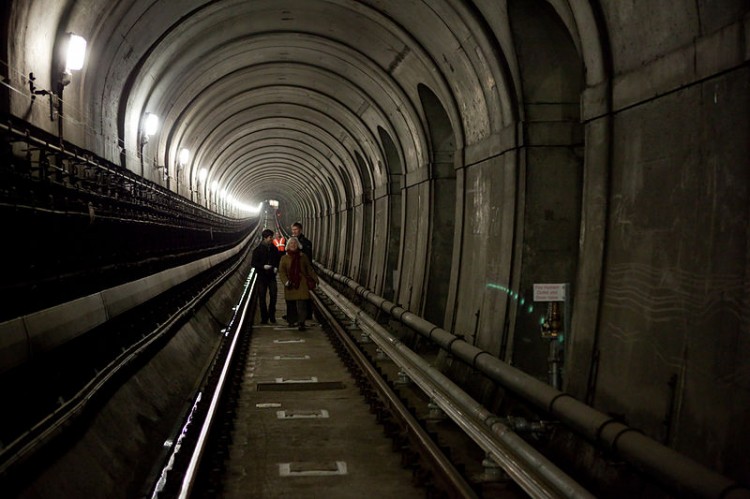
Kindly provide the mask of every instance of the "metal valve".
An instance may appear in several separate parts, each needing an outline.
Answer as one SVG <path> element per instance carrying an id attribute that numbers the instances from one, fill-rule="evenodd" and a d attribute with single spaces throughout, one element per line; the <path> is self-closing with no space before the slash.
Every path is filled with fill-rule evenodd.
<path id="1" fill-rule="evenodd" d="M 544 321 L 541 325 L 541 333 L 543 338 L 557 338 L 562 328 L 562 319 L 560 309 L 559 302 L 549 302 L 548 305 L 547 315 Z"/>

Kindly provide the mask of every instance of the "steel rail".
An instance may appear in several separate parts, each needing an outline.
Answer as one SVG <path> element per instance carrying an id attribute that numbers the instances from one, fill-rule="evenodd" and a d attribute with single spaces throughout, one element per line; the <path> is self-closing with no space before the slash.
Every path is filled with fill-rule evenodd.
<path id="1" fill-rule="evenodd" d="M 188 498 L 195 483 L 200 463 L 208 442 L 208 438 L 216 416 L 217 409 L 227 381 L 229 371 L 234 361 L 235 350 L 246 319 L 248 310 L 256 283 L 256 276 L 253 268 L 247 279 L 244 291 L 235 309 L 235 313 L 225 334 L 231 335 L 231 342 L 218 381 L 210 396 L 209 408 L 203 421 L 197 441 L 191 452 L 189 463 L 182 481 L 178 497 L 182 499 Z"/>
<path id="2" fill-rule="evenodd" d="M 424 450 L 434 468 L 439 472 L 443 482 L 458 495 L 450 495 L 454 497 L 474 498 L 478 496 L 471 486 L 457 470 L 427 433 L 417 420 L 409 411 L 387 383 L 383 379 L 350 337 L 338 326 L 334 331 L 350 355 L 367 377 L 369 381 L 386 402 L 388 406 L 406 426 L 410 435 L 416 439 L 416 443 Z M 322 305 L 318 296 L 312 293 L 313 300 L 318 303 L 319 308 L 330 324 L 334 325 L 336 322 L 332 314 Z M 329 287 L 321 282 L 321 290 L 329 297 Z"/>

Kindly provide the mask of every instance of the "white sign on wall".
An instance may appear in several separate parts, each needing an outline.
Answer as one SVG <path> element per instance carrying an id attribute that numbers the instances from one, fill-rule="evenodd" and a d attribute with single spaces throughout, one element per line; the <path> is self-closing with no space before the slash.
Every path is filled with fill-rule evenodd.
<path id="1" fill-rule="evenodd" d="M 565 302 L 565 293 L 566 283 L 544 283 L 536 284 L 533 284 L 533 301 L 538 302 Z"/>

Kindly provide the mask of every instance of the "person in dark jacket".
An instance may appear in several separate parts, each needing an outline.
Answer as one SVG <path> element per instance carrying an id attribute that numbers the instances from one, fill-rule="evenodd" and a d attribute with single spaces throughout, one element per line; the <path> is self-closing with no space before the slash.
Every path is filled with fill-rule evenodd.
<path id="1" fill-rule="evenodd" d="M 277 288 L 276 274 L 278 271 L 280 256 L 279 252 L 273 243 L 273 231 L 269 229 L 265 229 L 262 233 L 262 240 L 258 246 L 253 250 L 251 261 L 251 266 L 255 269 L 257 274 L 258 296 L 260 306 L 261 320 L 261 324 L 276 323 L 275 313 L 278 289 Z M 269 304 L 266 303 L 266 297 L 267 291 L 269 296 Z"/>
<path id="2" fill-rule="evenodd" d="M 308 258 L 311 264 L 313 263 L 312 242 L 306 238 L 302 232 L 303 227 L 300 222 L 294 222 L 291 227 L 292 236 L 298 239 L 299 243 L 301 246 L 301 250 Z"/>

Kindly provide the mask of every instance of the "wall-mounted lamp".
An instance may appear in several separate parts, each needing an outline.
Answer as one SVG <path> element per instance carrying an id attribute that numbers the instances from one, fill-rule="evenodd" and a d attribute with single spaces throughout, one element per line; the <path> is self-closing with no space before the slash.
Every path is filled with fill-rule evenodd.
<path id="1" fill-rule="evenodd" d="M 66 33 L 58 46 L 60 50 L 59 55 L 55 56 L 53 60 L 53 75 L 51 83 L 54 90 L 39 89 L 34 85 L 35 79 L 33 72 L 29 74 L 29 87 L 33 101 L 39 95 L 47 95 L 50 99 L 50 120 L 55 121 L 55 107 L 57 108 L 58 130 L 60 140 L 62 143 L 63 115 L 63 103 L 62 96 L 64 87 L 71 82 L 72 72 L 82 69 L 85 59 L 87 42 L 83 37 L 70 33 Z"/>
<path id="2" fill-rule="evenodd" d="M 206 197 L 206 181 L 208 174 L 207 168 L 199 168 L 197 175 L 197 183 L 196 188 L 194 191 L 197 196 L 197 202 L 200 203 L 204 201 Z"/>
<path id="3" fill-rule="evenodd" d="M 87 42 L 83 37 L 70 33 L 66 33 L 66 39 L 63 43 L 64 55 L 65 53 L 63 69 L 60 81 L 63 86 L 69 84 L 72 76 L 72 71 L 81 70 L 84 64 Z"/>
<path id="4" fill-rule="evenodd" d="M 155 134 L 158 128 L 159 124 L 159 117 L 155 114 L 148 112 L 144 114 L 143 123 L 141 133 L 141 141 L 143 145 L 148 142 L 149 138 Z"/>
<path id="5" fill-rule="evenodd" d="M 143 167 L 143 147 L 148 143 L 148 139 L 153 135 L 154 135 L 159 128 L 159 117 L 153 113 L 144 113 L 141 123 L 140 133 L 138 135 L 138 155 L 141 160 L 141 178 L 144 174 Z"/>
<path id="6" fill-rule="evenodd" d="M 180 167 L 184 167 L 188 163 L 190 155 L 190 151 L 186 148 L 182 148 L 179 152 L 178 157 L 178 166 Z"/>
<path id="7" fill-rule="evenodd" d="M 190 151 L 186 148 L 180 148 L 177 159 L 177 163 L 175 171 L 176 185 L 176 191 L 179 195 L 180 170 L 188 163 L 190 156 Z"/>

